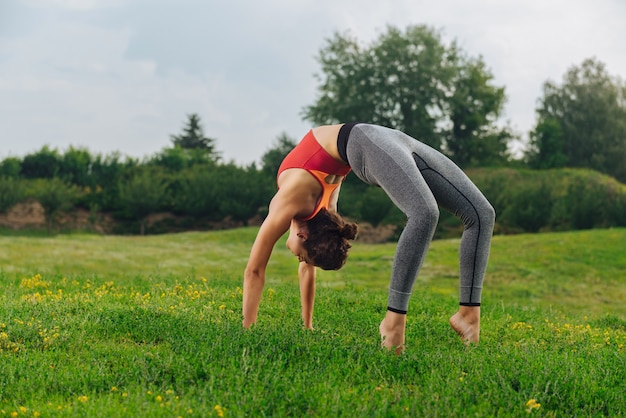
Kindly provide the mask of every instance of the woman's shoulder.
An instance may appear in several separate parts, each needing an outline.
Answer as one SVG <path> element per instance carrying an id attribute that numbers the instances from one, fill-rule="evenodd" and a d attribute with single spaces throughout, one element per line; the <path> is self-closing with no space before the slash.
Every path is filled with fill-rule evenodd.
<path id="1" fill-rule="evenodd" d="M 339 155 L 337 147 L 337 141 L 340 129 L 344 124 L 337 124 L 335 125 L 325 125 L 317 127 L 312 130 L 314 136 L 317 141 L 326 152 L 334 158 L 341 161 L 341 157 Z"/>

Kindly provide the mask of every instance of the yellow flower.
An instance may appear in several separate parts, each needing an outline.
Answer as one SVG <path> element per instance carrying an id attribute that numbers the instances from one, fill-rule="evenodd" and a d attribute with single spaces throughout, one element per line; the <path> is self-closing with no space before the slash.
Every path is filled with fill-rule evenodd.
<path id="1" fill-rule="evenodd" d="M 81 402 L 86 403 L 88 399 L 88 397 L 84 395 L 83 396 L 79 396 L 78 399 Z"/>
<path id="2" fill-rule="evenodd" d="M 223 408 L 219 405 L 215 405 L 214 409 L 216 412 L 218 417 L 222 418 L 224 417 L 224 413 Z"/>
<path id="3" fill-rule="evenodd" d="M 527 401 L 526 406 L 526 411 L 527 413 L 531 413 L 534 410 L 540 408 L 541 404 L 536 401 L 535 399 L 531 399 Z"/>

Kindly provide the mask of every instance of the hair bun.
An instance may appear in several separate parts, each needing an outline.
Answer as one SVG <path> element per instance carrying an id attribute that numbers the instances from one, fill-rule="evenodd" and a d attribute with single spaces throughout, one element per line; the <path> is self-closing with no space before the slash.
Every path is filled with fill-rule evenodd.
<path id="1" fill-rule="evenodd" d="M 342 226 L 340 233 L 342 237 L 349 240 L 354 240 L 356 237 L 358 231 L 358 227 L 357 224 L 353 223 L 347 223 Z"/>

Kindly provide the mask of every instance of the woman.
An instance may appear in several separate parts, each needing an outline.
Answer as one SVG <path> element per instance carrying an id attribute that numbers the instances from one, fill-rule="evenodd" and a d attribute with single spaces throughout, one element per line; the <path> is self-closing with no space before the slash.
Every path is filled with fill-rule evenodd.
<path id="1" fill-rule="evenodd" d="M 461 219 L 465 227 L 460 246 L 460 308 L 450 319 L 450 324 L 466 343 L 478 343 L 480 330 L 480 307 L 482 284 L 487 264 L 495 216 L 493 207 L 459 167 L 441 153 L 399 131 L 364 123 L 351 123 L 318 127 L 310 131 L 283 161 L 277 176 L 278 190 L 270 203 L 269 212 L 256 237 L 244 275 L 243 326 L 248 327 L 255 323 L 265 279 L 265 270 L 274 244 L 289 229 L 287 246 L 298 259 L 303 323 L 311 329 L 315 290 L 315 265 L 325 269 L 339 269 L 346 259 L 351 240 L 355 238 L 357 225 L 344 222 L 336 212 L 336 204 L 341 182 L 351 169 L 363 182 L 381 187 L 399 209 L 407 215 L 407 223 L 398 242 L 391 273 L 387 312 L 379 327 L 383 346 L 398 353 L 404 350 L 406 315 L 415 278 L 422 265 L 438 221 L 440 206 L 452 212 Z"/>

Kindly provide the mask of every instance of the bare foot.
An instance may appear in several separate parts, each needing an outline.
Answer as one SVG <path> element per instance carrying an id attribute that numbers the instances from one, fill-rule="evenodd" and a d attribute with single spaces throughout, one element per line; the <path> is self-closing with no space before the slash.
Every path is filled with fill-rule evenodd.
<path id="1" fill-rule="evenodd" d="M 450 324 L 466 345 L 479 342 L 480 330 L 480 307 L 460 306 L 459 311 L 450 318 Z"/>
<path id="2" fill-rule="evenodd" d="M 398 355 L 402 354 L 405 348 L 404 344 L 405 338 L 406 315 L 399 314 L 389 311 L 387 311 L 386 317 L 381 322 L 379 328 L 381 339 L 381 345 L 389 351 L 391 351 Z"/>

